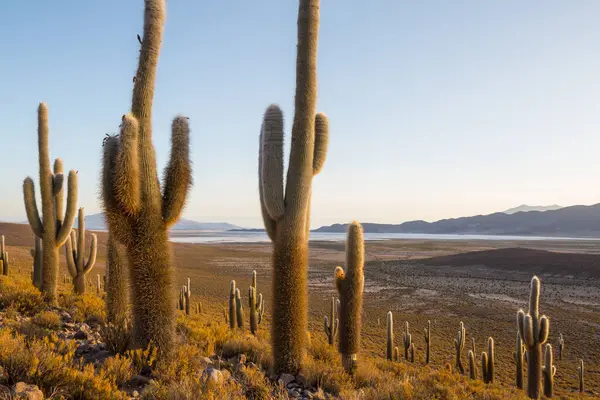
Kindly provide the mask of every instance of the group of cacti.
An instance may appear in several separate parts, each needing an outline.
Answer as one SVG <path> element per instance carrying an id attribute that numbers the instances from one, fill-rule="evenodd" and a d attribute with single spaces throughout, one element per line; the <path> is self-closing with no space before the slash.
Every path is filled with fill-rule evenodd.
<path id="1" fill-rule="evenodd" d="M 252 334 L 256 334 L 258 330 L 258 325 L 262 322 L 265 309 L 263 295 L 257 292 L 257 276 L 256 271 L 252 271 L 252 283 L 248 290 L 249 310 L 249 325 Z M 240 289 L 236 287 L 235 279 L 230 282 L 229 305 L 229 311 L 227 320 L 231 329 L 244 329 L 244 315 Z"/>
<path id="2" fill-rule="evenodd" d="M 178 305 L 179 310 L 185 311 L 186 315 L 190 315 L 191 305 L 191 282 L 190 278 L 187 278 L 187 284 L 182 286 L 180 290 Z"/>

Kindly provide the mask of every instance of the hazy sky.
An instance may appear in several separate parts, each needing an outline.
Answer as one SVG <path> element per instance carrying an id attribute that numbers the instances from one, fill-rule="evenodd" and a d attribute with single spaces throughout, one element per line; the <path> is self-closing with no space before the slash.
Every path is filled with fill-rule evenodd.
<path id="1" fill-rule="evenodd" d="M 436 219 L 498 211 L 521 204 L 592 204 L 600 201 L 600 24 L 600 2 L 596 0 L 510 0 L 480 1 L 322 0 L 318 63 L 319 97 L 318 108 L 330 117 L 330 144 L 326 165 L 313 184 L 312 226 L 347 221 L 400 222 L 413 219 Z M 194 183 L 184 217 L 207 221 L 227 221 L 246 226 L 261 227 L 257 177 L 258 136 L 263 110 L 271 103 L 281 104 L 286 117 L 286 141 L 289 145 L 294 96 L 297 0 L 224 1 L 169 0 L 164 40 L 160 58 L 154 108 L 154 143 L 161 173 L 169 154 L 170 120 L 179 112 L 191 118 Z M 36 107 L 41 100 L 49 103 L 51 158 L 62 157 L 66 168 L 79 170 L 79 203 L 90 213 L 99 212 L 98 185 L 102 140 L 106 132 L 116 132 L 122 114 L 128 112 L 139 47 L 135 34 L 142 33 L 143 2 L 139 0 L 69 1 L 3 1 L 0 8 L 0 219 L 25 220 L 21 181 L 29 174 L 38 182 Z"/>

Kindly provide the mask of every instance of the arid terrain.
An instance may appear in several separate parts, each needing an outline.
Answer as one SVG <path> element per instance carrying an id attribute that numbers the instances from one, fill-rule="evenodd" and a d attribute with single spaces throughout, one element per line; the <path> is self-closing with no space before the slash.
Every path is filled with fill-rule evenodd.
<path id="1" fill-rule="evenodd" d="M 462 361 L 468 366 L 467 353 L 474 336 L 478 353 L 484 350 L 488 336 L 495 338 L 497 379 L 502 386 L 514 387 L 515 364 L 513 360 L 516 332 L 516 313 L 519 308 L 527 309 L 530 279 L 535 274 L 540 277 L 542 284 L 540 311 L 551 319 L 549 342 L 554 345 L 560 331 L 565 337 L 565 352 L 562 360 L 556 360 L 556 394 L 563 396 L 577 396 L 577 362 L 582 358 L 586 363 L 586 392 L 594 397 L 600 394 L 600 241 L 432 241 L 395 240 L 366 242 L 365 289 L 363 324 L 363 351 L 373 356 L 385 357 L 386 314 L 390 309 L 394 313 L 396 342 L 399 347 L 405 320 L 410 323 L 416 350 L 415 364 L 424 364 L 424 347 L 423 330 L 428 320 L 432 320 L 432 366 L 442 369 L 447 362 L 454 366 L 454 341 L 461 320 L 467 329 L 467 342 Z M 243 290 L 250 285 L 251 270 L 257 270 L 259 288 L 267 300 L 266 321 L 268 326 L 271 294 L 270 244 L 191 244 L 173 243 L 177 282 L 183 284 L 186 278 L 191 278 L 194 297 L 203 304 L 205 312 L 221 319 L 228 299 L 229 282 L 234 278 Z M 324 337 L 322 319 L 326 312 L 329 299 L 336 294 L 333 284 L 333 269 L 344 262 L 344 242 L 310 242 L 310 335 Z M 29 251 L 34 240 L 28 225 L 0 224 L 0 234 L 5 235 L 9 252 L 15 259 L 12 268 L 30 271 L 31 266 Z M 106 234 L 99 232 L 99 259 L 90 276 L 103 273 L 106 250 Z"/>

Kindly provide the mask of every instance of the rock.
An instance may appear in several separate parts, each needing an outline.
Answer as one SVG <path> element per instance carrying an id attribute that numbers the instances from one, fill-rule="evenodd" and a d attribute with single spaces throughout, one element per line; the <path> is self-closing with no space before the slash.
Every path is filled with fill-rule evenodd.
<path id="1" fill-rule="evenodd" d="M 37 400 L 43 400 L 44 398 L 43 392 L 35 385 L 30 385 L 23 382 L 18 382 L 15 386 L 15 394 L 18 399 Z"/>
<path id="2" fill-rule="evenodd" d="M 139 398 L 139 392 L 134 390 L 132 393 L 132 397 L 135 398 Z"/>
<path id="3" fill-rule="evenodd" d="M 110 351 L 106 350 L 100 350 L 95 353 L 90 359 L 90 361 L 96 362 L 102 364 L 106 358 L 109 358 L 112 354 Z"/>
<path id="4" fill-rule="evenodd" d="M 308 390 L 305 390 L 302 392 L 302 396 L 305 398 L 312 399 L 314 397 L 313 393 Z"/>
<path id="5" fill-rule="evenodd" d="M 74 339 L 79 340 L 88 340 L 88 333 L 81 329 L 75 333 L 74 338 Z"/>
<path id="6" fill-rule="evenodd" d="M 151 377 L 152 375 L 152 370 L 150 366 L 146 365 L 144 365 L 141 370 L 140 373 L 140 375 L 148 377 Z"/>
<path id="7" fill-rule="evenodd" d="M 300 398 L 301 396 L 299 392 L 295 389 L 289 392 L 289 395 L 293 398 Z"/>
<path id="8" fill-rule="evenodd" d="M 274 375 L 271 375 L 269 379 L 272 381 L 277 381 L 278 377 L 276 374 L 272 374 Z"/>
<path id="9" fill-rule="evenodd" d="M 299 375 L 296 375 L 295 380 L 301 387 L 306 387 L 307 385 L 307 381 L 305 376 L 301 374 L 297 374 Z"/>
<path id="10" fill-rule="evenodd" d="M 223 375 L 221 371 L 210 366 L 205 370 L 203 372 L 201 378 L 202 381 L 207 382 L 212 382 L 216 384 L 220 384 L 222 383 L 224 379 Z"/>
<path id="11" fill-rule="evenodd" d="M 151 381 L 151 379 L 147 377 L 140 375 L 136 375 L 131 378 L 129 382 L 132 386 L 137 387 L 142 387 L 148 385 Z"/>
<path id="12" fill-rule="evenodd" d="M 64 311 L 60 311 L 59 315 L 64 323 L 72 323 L 73 320 L 71 315 L 65 311 L 63 310 Z"/>
<path id="13" fill-rule="evenodd" d="M 290 374 L 284 373 L 279 376 L 278 382 L 284 386 L 286 386 L 290 383 L 296 380 L 294 376 Z"/>

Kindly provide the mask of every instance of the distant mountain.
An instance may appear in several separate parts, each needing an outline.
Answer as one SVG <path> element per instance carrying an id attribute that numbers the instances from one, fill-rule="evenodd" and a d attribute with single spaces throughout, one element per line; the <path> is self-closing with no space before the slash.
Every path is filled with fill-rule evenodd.
<path id="1" fill-rule="evenodd" d="M 513 214 L 518 212 L 541 211 L 541 212 L 545 211 L 549 211 L 556 210 L 561 208 L 563 207 L 558 205 L 540 206 L 531 206 L 523 204 L 522 205 L 508 209 L 508 210 L 503 211 L 503 213 L 508 214 Z"/>
<path id="2" fill-rule="evenodd" d="M 235 229 L 242 229 L 235 225 L 227 223 L 206 223 L 194 221 L 186 219 L 181 219 L 170 229 L 179 231 L 184 230 L 211 231 L 223 231 Z M 103 212 L 96 214 L 88 215 L 85 217 L 86 229 L 91 230 L 107 230 Z M 76 217 L 74 227 L 77 227 L 78 222 Z"/>
<path id="3" fill-rule="evenodd" d="M 600 237 L 600 204 L 585 206 L 580 205 L 560 208 L 555 210 L 519 212 L 508 214 L 501 212 L 491 214 L 439 220 L 435 222 L 417 221 L 411 221 L 400 224 L 392 224 L 362 223 L 363 228 L 366 233 L 412 233 L 435 234 L 470 234 L 493 235 L 510 235 L 568 237 Z M 340 233 L 346 231 L 347 224 L 333 224 L 335 225 L 321 227 L 315 232 L 325 232 Z"/>

